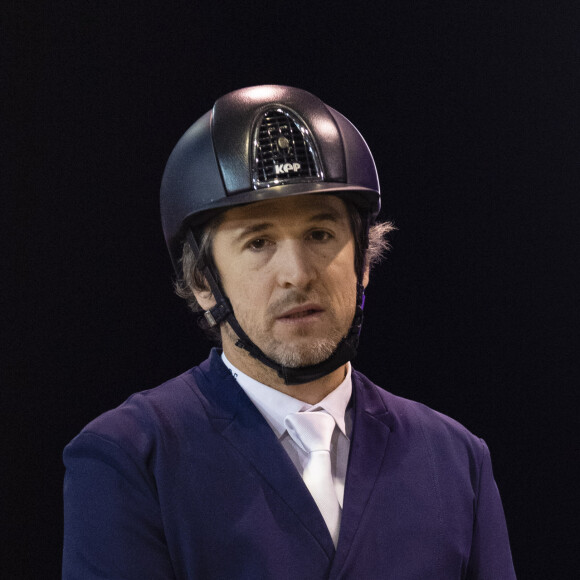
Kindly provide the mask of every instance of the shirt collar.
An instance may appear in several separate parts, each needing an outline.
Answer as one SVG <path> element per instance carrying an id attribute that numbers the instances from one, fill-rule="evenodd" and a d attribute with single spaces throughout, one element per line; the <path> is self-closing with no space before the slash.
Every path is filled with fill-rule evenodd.
<path id="1" fill-rule="evenodd" d="M 347 362 L 347 373 L 342 383 L 317 404 L 311 405 L 288 395 L 257 381 L 244 373 L 232 364 L 222 351 L 222 360 L 246 394 L 264 417 L 279 439 L 283 436 L 286 431 L 284 420 L 289 413 L 322 409 L 332 415 L 342 433 L 347 437 L 345 422 L 345 415 L 352 391 L 351 365 Z"/>

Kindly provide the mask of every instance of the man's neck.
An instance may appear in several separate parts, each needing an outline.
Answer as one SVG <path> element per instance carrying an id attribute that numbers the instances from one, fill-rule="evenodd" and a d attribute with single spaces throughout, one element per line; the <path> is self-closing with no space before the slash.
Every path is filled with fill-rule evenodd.
<path id="1" fill-rule="evenodd" d="M 297 385 L 286 385 L 275 371 L 253 358 L 250 354 L 236 346 L 224 343 L 224 352 L 228 360 L 242 372 L 259 382 L 279 391 L 312 405 L 319 402 L 340 385 L 346 375 L 347 369 L 346 364 L 317 380 Z"/>

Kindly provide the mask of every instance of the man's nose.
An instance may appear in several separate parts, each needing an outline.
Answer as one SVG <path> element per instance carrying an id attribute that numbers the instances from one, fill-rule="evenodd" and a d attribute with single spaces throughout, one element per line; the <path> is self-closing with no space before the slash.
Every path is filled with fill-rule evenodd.
<path id="1" fill-rule="evenodd" d="M 296 240 L 289 240 L 280 245 L 276 258 L 277 275 L 279 285 L 285 287 L 290 287 L 305 288 L 316 278 L 317 272 L 313 257 L 303 242 Z"/>

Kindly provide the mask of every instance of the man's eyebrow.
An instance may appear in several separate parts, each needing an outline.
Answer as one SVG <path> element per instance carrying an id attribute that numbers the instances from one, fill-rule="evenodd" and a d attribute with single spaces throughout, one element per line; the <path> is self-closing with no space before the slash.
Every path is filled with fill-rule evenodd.
<path id="1" fill-rule="evenodd" d="M 246 227 L 235 237 L 236 241 L 240 241 L 248 236 L 261 233 L 275 226 L 275 224 L 271 222 L 260 222 Z M 340 216 L 338 212 L 326 211 L 310 216 L 306 221 L 306 223 L 312 223 L 324 221 L 330 221 L 336 223 L 340 222 Z"/>
<path id="2" fill-rule="evenodd" d="M 325 221 L 340 222 L 340 216 L 337 212 L 329 211 L 325 211 L 327 212 L 322 212 L 314 215 L 310 217 L 308 221 L 311 222 L 321 221 Z"/>
<path id="3" fill-rule="evenodd" d="M 253 234 L 260 233 L 274 226 L 274 224 L 269 222 L 261 222 L 249 226 L 244 228 L 236 237 L 236 241 L 240 241 L 244 238 L 248 236 Z"/>

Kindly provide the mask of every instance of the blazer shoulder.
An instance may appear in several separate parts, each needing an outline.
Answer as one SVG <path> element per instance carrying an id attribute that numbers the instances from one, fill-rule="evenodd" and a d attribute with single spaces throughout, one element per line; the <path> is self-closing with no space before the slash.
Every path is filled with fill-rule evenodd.
<path id="1" fill-rule="evenodd" d="M 135 453 L 140 454 L 157 440 L 177 435 L 182 431 L 190 429 L 205 422 L 203 398 L 197 386 L 196 373 L 197 366 L 154 388 L 135 393 L 117 407 L 103 413 L 87 424 L 68 446 L 74 446 L 77 441 L 87 436 L 96 437 L 114 443 L 132 455 Z"/>
<path id="2" fill-rule="evenodd" d="M 455 446 L 468 447 L 473 454 L 480 456 L 485 448 L 485 443 L 462 424 L 456 420 L 419 402 L 396 395 L 378 386 L 360 373 L 354 373 L 359 392 L 367 405 L 369 400 L 375 400 L 374 407 L 382 406 L 388 417 L 388 421 L 393 432 L 404 433 L 406 437 L 419 436 L 428 441 L 435 447 L 446 446 Z"/>

